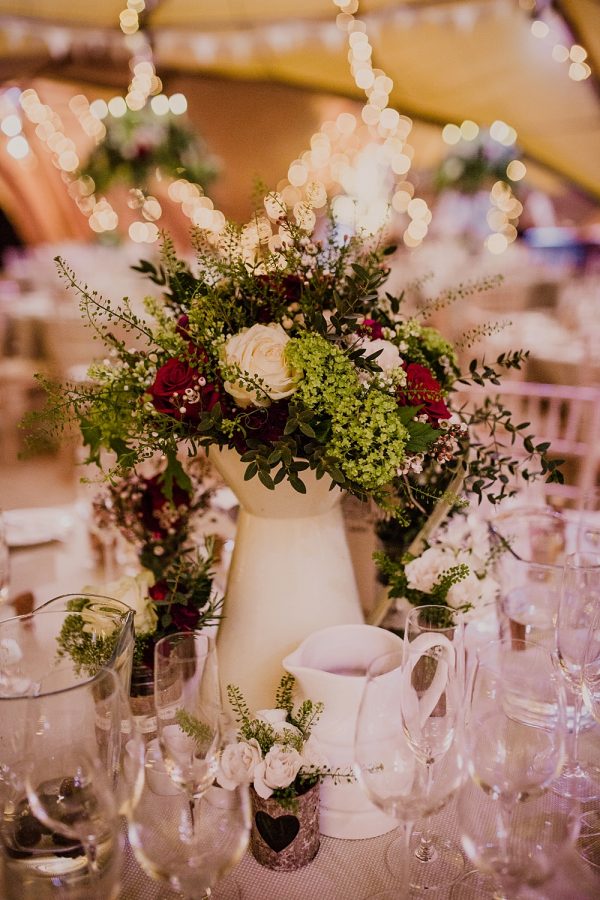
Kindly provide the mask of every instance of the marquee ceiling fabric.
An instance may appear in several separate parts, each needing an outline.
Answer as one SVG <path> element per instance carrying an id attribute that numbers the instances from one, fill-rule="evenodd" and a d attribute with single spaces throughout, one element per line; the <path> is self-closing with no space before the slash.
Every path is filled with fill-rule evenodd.
<path id="1" fill-rule="evenodd" d="M 545 3 L 552 27 L 549 37 L 540 40 L 532 34 L 528 0 L 466 0 L 462 3 L 427 0 L 394 3 L 390 0 L 362 0 L 357 16 L 365 22 L 373 51 L 373 63 L 395 81 L 390 103 L 401 113 L 443 125 L 469 118 L 486 125 L 500 118 L 516 129 L 523 152 L 600 198 L 600 93 L 596 76 L 600 63 L 600 0 L 558 0 Z M 329 0 L 161 0 L 147 12 L 146 27 L 152 37 L 157 69 L 250 80 L 280 82 L 308 90 L 361 98 L 348 69 L 346 36 L 335 26 L 336 6 Z M 124 39 L 117 24 L 126 0 L 106 0 L 93 4 L 59 0 L 0 0 L 0 75 L 5 81 L 29 74 L 36 65 L 55 78 L 78 55 L 99 59 L 95 77 L 99 86 L 109 79 L 111 71 L 105 60 L 124 53 Z M 593 75 L 584 81 L 573 81 L 568 74 L 569 64 L 556 62 L 551 51 L 558 39 L 566 45 L 581 43 L 588 52 Z"/>

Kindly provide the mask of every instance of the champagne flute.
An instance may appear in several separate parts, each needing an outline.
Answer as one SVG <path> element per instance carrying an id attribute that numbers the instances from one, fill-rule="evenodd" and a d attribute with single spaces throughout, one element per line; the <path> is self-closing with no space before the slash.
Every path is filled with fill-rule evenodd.
<path id="1" fill-rule="evenodd" d="M 584 703 L 596 721 L 600 724 L 600 606 L 596 609 L 592 622 L 584 654 L 584 659 L 582 671 Z M 588 864 L 600 870 L 600 812 L 596 810 L 590 810 L 581 815 L 580 826 L 580 834 L 577 844 L 578 851 Z"/>
<path id="2" fill-rule="evenodd" d="M 583 697 L 583 685 L 584 657 L 595 614 L 600 607 L 600 554 L 577 552 L 566 557 L 556 628 L 556 640 L 557 654 L 562 674 L 574 693 L 572 739 L 568 761 L 562 773 L 553 786 L 554 791 L 563 796 L 572 797 L 584 802 L 600 797 L 600 767 L 589 763 L 582 764 L 579 758 L 579 738 Z"/>
<path id="3" fill-rule="evenodd" d="M 600 553 L 600 489 L 596 489 L 584 494 L 579 516 L 577 536 L 577 549 L 582 552 L 587 552 L 596 554 Z"/>
<path id="4" fill-rule="evenodd" d="M 385 813 L 398 820 L 401 832 L 401 841 L 392 841 L 386 855 L 387 866 L 396 878 L 400 892 L 409 890 L 408 874 L 410 837 L 415 820 L 440 809 L 460 784 L 461 776 L 460 759 L 449 723 L 431 723 L 431 714 L 436 704 L 429 710 L 431 695 L 425 700 L 410 686 L 414 659 L 404 663 L 404 651 L 396 651 L 377 658 L 369 666 L 357 718 L 354 751 L 354 768 L 359 783 L 372 803 Z M 395 890 L 377 893 L 372 900 L 396 900 L 404 894 Z M 454 716 L 454 704 L 450 691 L 446 691 L 448 712 Z M 436 777 L 431 779 L 431 765 L 426 762 L 433 756 L 436 762 Z"/>
<path id="5" fill-rule="evenodd" d="M 549 801 L 539 801 L 557 776 L 564 762 L 566 738 L 566 695 L 564 683 L 556 670 L 552 655 L 545 647 L 529 642 L 508 638 L 488 645 L 480 650 L 473 678 L 468 718 L 464 734 L 464 754 L 469 781 L 459 796 L 458 806 L 462 845 L 467 855 L 482 874 L 469 874 L 453 886 L 452 897 L 514 897 L 521 885 L 542 883 L 551 873 L 553 856 L 551 836 L 546 835 L 546 849 L 534 838 L 524 842 L 523 821 L 543 821 Z M 547 834 L 562 833 L 559 843 L 569 841 L 575 833 L 576 820 L 573 816 L 574 801 L 562 800 L 565 809 L 562 824 Z M 523 812 L 518 805 L 538 802 L 538 807 Z M 478 804 L 483 815 L 473 817 Z"/>
<path id="6" fill-rule="evenodd" d="M 168 773 L 174 783 L 186 791 L 190 807 L 192 828 L 195 823 L 202 795 L 211 787 L 218 769 L 218 757 L 221 739 L 223 713 L 214 640 L 206 635 L 196 632 L 179 632 L 160 639 L 155 646 L 155 696 L 160 750 Z"/>
<path id="7" fill-rule="evenodd" d="M 600 724 L 600 604 L 598 604 L 592 618 L 584 653 L 582 672 L 582 686 L 584 703 L 596 721 Z"/>
<path id="8" fill-rule="evenodd" d="M 10 569 L 9 550 L 6 533 L 6 525 L 2 510 L 0 508 L 0 607 L 8 601 L 9 591 L 9 579 Z"/>
<path id="9" fill-rule="evenodd" d="M 411 677 L 412 685 L 420 700 L 427 694 L 436 676 L 440 676 L 443 665 L 448 667 L 446 682 L 422 732 L 418 730 L 414 736 L 411 728 L 406 732 L 410 742 L 412 734 L 416 742 L 415 752 L 422 755 L 428 773 L 428 785 L 434 776 L 435 764 L 444 753 L 447 742 L 454 739 L 464 698 L 465 674 L 465 654 L 463 617 L 458 611 L 438 605 L 424 605 L 410 610 L 405 623 L 404 640 L 408 659 L 416 658 Z M 411 887 L 417 890 L 428 890 L 450 883 L 460 876 L 464 867 L 464 857 L 458 844 L 433 834 L 426 817 L 420 834 L 412 835 L 411 848 L 414 858 L 411 867 Z M 420 647 L 427 648 L 421 656 Z"/>

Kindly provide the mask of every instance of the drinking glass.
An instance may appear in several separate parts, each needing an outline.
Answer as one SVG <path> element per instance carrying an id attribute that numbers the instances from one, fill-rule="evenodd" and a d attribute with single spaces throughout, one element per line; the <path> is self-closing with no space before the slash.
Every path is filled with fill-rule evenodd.
<path id="1" fill-rule="evenodd" d="M 17 899 L 62 896 L 71 900 L 118 897 L 122 849 L 118 816 L 136 803 L 135 793 L 140 791 L 143 774 L 142 743 L 132 732 L 132 720 L 119 677 L 113 670 L 101 669 L 92 679 L 43 697 L 28 696 L 25 705 L 15 711 L 25 714 L 17 729 L 21 755 L 5 763 L 3 768 L 1 834 L 5 861 L 5 897 Z M 126 736 L 130 740 L 132 776 L 128 783 L 120 777 L 121 750 Z M 20 749 L 14 744 L 9 753 Z"/>
<path id="2" fill-rule="evenodd" d="M 572 797 L 584 802 L 600 797 L 600 767 L 589 763 L 582 764 L 579 759 L 579 738 L 583 696 L 583 682 L 584 658 L 596 611 L 600 608 L 600 554 L 577 552 L 566 558 L 556 629 L 557 656 L 564 679 L 574 692 L 573 731 L 568 761 L 562 773 L 553 786 L 553 790 L 563 796 Z"/>
<path id="3" fill-rule="evenodd" d="M 596 489 L 584 494 L 580 510 L 577 533 L 577 549 L 582 552 L 587 552 L 596 554 L 600 553 L 600 489 Z"/>
<path id="4" fill-rule="evenodd" d="M 401 841 L 393 840 L 386 855 L 386 861 L 400 888 L 408 893 L 409 844 L 413 825 L 416 820 L 441 808 L 458 787 L 461 779 L 460 755 L 454 740 L 456 708 L 456 693 L 452 687 L 454 680 L 448 677 L 442 689 L 439 674 L 436 688 L 431 693 L 412 686 L 412 676 L 419 663 L 416 657 L 408 657 L 405 665 L 403 650 L 377 657 L 369 666 L 357 718 L 354 752 L 354 768 L 359 783 L 372 803 L 386 814 L 397 819 L 400 826 Z M 426 658 L 434 671 L 440 670 L 445 680 L 449 672 L 442 672 L 447 666 L 443 655 L 432 652 Z M 374 894 L 374 900 L 398 900 L 398 890 Z"/>
<path id="5" fill-rule="evenodd" d="M 479 785 L 469 779 L 459 793 L 457 801 L 457 818 L 462 839 L 472 862 L 477 866 L 452 886 L 449 900 L 516 900 L 521 897 L 538 900 L 547 897 L 542 888 L 553 876 L 564 859 L 562 855 L 566 847 L 573 845 L 579 829 L 578 804 L 570 798 L 562 798 L 549 791 L 516 805 L 511 817 L 509 830 L 504 837 L 507 845 L 507 862 L 500 862 L 498 855 L 499 834 L 504 835 L 498 809 L 500 805 L 494 796 L 483 791 Z"/>
<path id="6" fill-rule="evenodd" d="M 179 632 L 158 640 L 155 649 L 155 699 L 160 750 L 168 773 L 172 780 L 186 792 L 190 806 L 192 827 L 196 819 L 195 812 L 199 813 L 199 800 L 212 784 L 218 769 L 218 757 L 221 739 L 223 713 L 217 663 L 216 650 L 213 638 L 197 632 Z"/>
<path id="7" fill-rule="evenodd" d="M 9 551 L 6 534 L 6 526 L 2 510 L 0 510 L 0 606 L 8 600 L 9 592 Z"/>
<path id="8" fill-rule="evenodd" d="M 596 721 L 600 724 L 600 605 L 598 605 L 593 616 L 585 648 L 582 672 L 582 682 L 583 698 L 585 705 Z"/>
<path id="9" fill-rule="evenodd" d="M 149 761 L 153 768 L 152 777 L 147 777 L 141 802 L 132 809 L 128 819 L 129 839 L 137 860 L 149 877 L 167 884 L 191 900 L 210 898 L 212 889 L 240 860 L 248 844 L 251 823 L 249 794 L 247 784 L 230 791 L 212 785 L 206 789 L 197 804 L 196 813 L 193 817 L 186 793 L 182 790 L 167 790 L 168 775 L 164 774 L 162 784 L 156 777 L 156 759 Z M 236 884 L 231 884 L 227 893 L 229 897 L 240 896 Z"/>
<path id="10" fill-rule="evenodd" d="M 573 838 L 577 820 L 575 802 L 552 797 L 552 801 L 541 799 L 560 771 L 564 761 L 566 740 L 566 695 L 564 683 L 554 664 L 552 655 L 544 646 L 509 638 L 488 645 L 479 652 L 472 683 L 467 721 L 464 732 L 464 753 L 468 779 L 458 798 L 458 810 L 462 844 L 466 854 L 483 875 L 467 875 L 453 886 L 452 897 L 515 897 L 522 885 L 543 883 L 551 873 L 555 856 L 553 842 L 563 843 Z M 548 809 L 558 810 L 561 803 L 565 807 L 555 822 Z M 547 814 L 553 821 L 537 833 Z M 519 806 L 532 803 L 526 810 Z"/>
<path id="11" fill-rule="evenodd" d="M 421 755 L 427 770 L 428 790 L 435 773 L 435 765 L 455 735 L 464 698 L 465 678 L 465 654 L 463 617 L 459 612 L 437 605 L 427 605 L 412 609 L 406 619 L 404 637 L 407 663 L 415 662 L 411 669 L 412 686 L 420 702 L 430 692 L 443 667 L 448 666 L 445 685 L 421 732 L 419 727 L 413 736 L 413 718 L 408 716 L 406 720 L 407 735 L 417 754 Z M 430 890 L 438 886 L 450 884 L 460 876 L 464 867 L 464 857 L 459 845 L 432 833 L 427 817 L 419 834 L 413 834 L 411 841 L 411 887 L 417 890 Z"/>

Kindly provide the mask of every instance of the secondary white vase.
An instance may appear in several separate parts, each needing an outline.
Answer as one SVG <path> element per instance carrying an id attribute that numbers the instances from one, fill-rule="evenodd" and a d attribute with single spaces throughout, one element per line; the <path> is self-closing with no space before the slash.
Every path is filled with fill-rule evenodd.
<path id="1" fill-rule="evenodd" d="M 284 661 L 284 668 L 296 677 L 301 699 L 320 699 L 324 704 L 324 711 L 312 732 L 330 767 L 343 771 L 351 771 L 354 758 L 354 741 L 357 717 L 369 666 L 377 657 L 390 652 L 403 651 L 403 641 L 395 634 L 384 629 L 364 624 L 329 627 L 315 632 L 306 639 Z M 384 834 L 397 827 L 397 821 L 383 813 L 370 802 L 358 783 L 334 780 L 327 777 L 321 784 L 320 803 L 320 830 L 323 835 L 347 839 L 364 839 Z"/>
<path id="2" fill-rule="evenodd" d="M 210 448 L 209 459 L 239 499 L 240 507 L 236 536 L 217 641 L 222 686 L 235 683 L 241 689 L 251 710 L 273 707 L 277 686 L 283 673 L 282 660 L 310 634 L 326 626 L 362 622 L 363 618 L 352 562 L 346 539 L 340 503 L 343 494 L 339 489 L 329 490 L 330 480 L 327 476 L 318 481 L 311 471 L 300 473 L 308 492 L 300 495 L 286 480 L 270 491 L 255 477 L 246 482 L 243 478 L 246 466 L 234 450 Z"/>

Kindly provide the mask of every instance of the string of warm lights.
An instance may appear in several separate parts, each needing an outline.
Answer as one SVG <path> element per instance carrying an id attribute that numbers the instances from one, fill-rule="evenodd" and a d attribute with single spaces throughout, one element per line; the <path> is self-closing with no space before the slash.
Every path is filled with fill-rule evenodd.
<path id="1" fill-rule="evenodd" d="M 30 147 L 26 137 L 22 134 L 23 126 L 19 101 L 21 93 L 20 88 L 12 87 L 0 94 L 0 129 L 5 141 L 4 146 L 6 151 L 13 159 L 18 160 L 24 159 L 30 153 Z"/>
<path id="2" fill-rule="evenodd" d="M 547 40 L 552 44 L 551 55 L 554 60 L 559 63 L 568 63 L 568 77 L 575 81 L 583 81 L 590 77 L 592 73 L 591 67 L 586 61 L 588 55 L 586 49 L 581 45 L 574 43 L 568 48 L 556 35 L 557 30 L 552 21 L 550 25 L 545 19 L 536 18 L 531 25 L 531 32 L 534 37 L 543 40 Z"/>
<path id="3" fill-rule="evenodd" d="M 427 234 L 431 213 L 425 201 L 414 196 L 414 186 L 407 178 L 414 152 L 408 140 L 412 127 L 412 120 L 388 105 L 394 82 L 384 71 L 373 66 L 372 49 L 365 22 L 357 18 L 358 0 L 332 0 L 339 11 L 336 18 L 337 28 L 347 36 L 350 70 L 356 85 L 366 95 L 359 119 L 351 113 L 342 113 L 333 121 L 326 121 L 311 139 L 309 148 L 289 165 L 287 176 L 277 186 L 277 191 L 284 203 L 292 210 L 297 221 L 309 226 L 316 218 L 315 211 L 325 206 L 328 195 L 332 197 L 331 209 L 335 221 L 340 225 L 358 231 L 373 233 L 389 222 L 394 212 L 407 214 L 410 221 L 402 237 L 408 247 L 417 247 Z"/>

